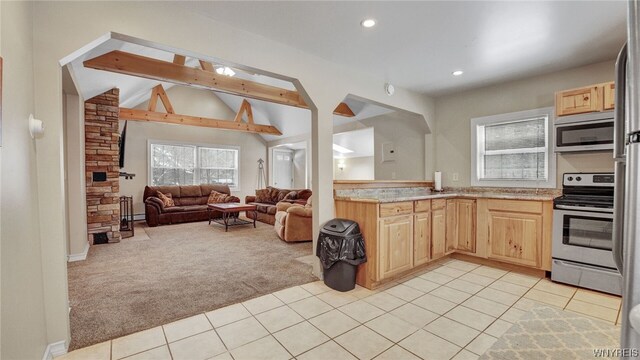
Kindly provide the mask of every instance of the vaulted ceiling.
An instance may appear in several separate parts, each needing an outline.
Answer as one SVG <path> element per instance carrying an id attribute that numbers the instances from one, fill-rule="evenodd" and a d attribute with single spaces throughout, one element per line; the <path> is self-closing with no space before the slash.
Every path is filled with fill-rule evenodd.
<path id="1" fill-rule="evenodd" d="M 184 7 L 208 17 L 286 44 L 342 65 L 384 78 L 396 85 L 434 96 L 461 90 L 550 72 L 613 59 L 626 39 L 626 1 L 342 1 L 338 2 L 304 1 L 215 1 L 211 2 L 180 2 Z M 374 28 L 366 29 L 359 25 L 364 18 L 373 18 L 378 22 Z M 464 70 L 463 76 L 453 77 L 451 72 L 460 69 Z"/>

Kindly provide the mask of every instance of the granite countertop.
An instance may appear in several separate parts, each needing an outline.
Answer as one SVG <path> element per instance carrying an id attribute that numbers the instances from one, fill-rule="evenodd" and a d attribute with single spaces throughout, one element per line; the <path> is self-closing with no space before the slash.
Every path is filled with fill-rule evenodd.
<path id="1" fill-rule="evenodd" d="M 450 188 L 438 193 L 427 188 L 411 188 L 395 189 L 374 189 L 360 190 L 356 189 L 336 191 L 333 199 L 340 200 L 344 200 L 360 202 L 387 203 L 431 199 L 461 197 L 468 198 L 489 198 L 519 200 L 526 200 L 549 201 L 560 195 L 560 191 L 556 189 L 519 189 L 489 188 Z"/>

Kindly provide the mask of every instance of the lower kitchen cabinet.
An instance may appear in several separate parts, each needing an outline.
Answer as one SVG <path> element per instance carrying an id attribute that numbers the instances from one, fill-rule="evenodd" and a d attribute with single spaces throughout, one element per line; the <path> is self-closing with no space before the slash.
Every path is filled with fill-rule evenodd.
<path id="1" fill-rule="evenodd" d="M 489 241 L 488 254 L 488 258 L 498 260 L 510 262 L 533 267 L 540 267 L 541 263 L 542 227 L 542 215 L 536 214 L 517 213 L 496 211 L 490 210 L 488 216 Z"/>
<path id="2" fill-rule="evenodd" d="M 444 199 L 440 201 L 433 200 L 432 204 L 431 221 L 432 230 L 431 241 L 431 259 L 434 260 L 444 256 L 446 253 L 446 203 Z"/>
<path id="3" fill-rule="evenodd" d="M 430 199 L 389 203 L 363 202 L 344 200 L 335 200 L 336 216 L 357 221 L 364 237 L 368 261 L 359 266 L 356 279 L 358 284 L 370 289 L 424 267 L 428 263 L 453 253 L 460 253 L 486 259 L 549 271 L 551 266 L 551 247 L 552 201 L 519 200 L 464 197 L 466 198 Z"/>
<path id="4" fill-rule="evenodd" d="M 379 253 L 380 279 L 385 279 L 403 271 L 410 270 L 413 266 L 413 261 L 414 257 L 413 246 L 414 242 L 413 237 L 413 215 L 404 215 L 394 217 L 381 219 L 379 223 L 380 228 L 379 235 L 380 233 L 379 244 L 380 242 Z"/>
<path id="5" fill-rule="evenodd" d="M 482 254 L 486 258 L 525 266 L 550 271 L 551 263 L 551 249 L 552 203 L 547 201 L 502 200 L 491 199 L 478 199 L 478 226 L 478 244 L 487 244 Z"/>
<path id="6" fill-rule="evenodd" d="M 413 246 L 414 254 L 414 266 L 418 266 L 426 263 L 430 261 L 431 243 L 431 212 L 425 212 L 423 213 L 418 213 L 414 215 L 414 242 Z"/>
<path id="7" fill-rule="evenodd" d="M 476 242 L 476 201 L 472 199 L 456 199 L 455 215 L 456 247 L 457 250 L 475 254 Z"/>

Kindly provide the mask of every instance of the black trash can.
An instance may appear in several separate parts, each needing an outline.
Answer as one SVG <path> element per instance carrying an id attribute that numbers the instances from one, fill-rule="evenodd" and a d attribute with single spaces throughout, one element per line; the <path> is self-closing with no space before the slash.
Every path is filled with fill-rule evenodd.
<path id="1" fill-rule="evenodd" d="M 316 254 L 320 259 L 323 267 L 324 283 L 333 289 L 344 292 L 354 289 L 355 285 L 357 266 L 362 263 L 366 262 L 366 256 L 364 240 L 357 223 L 351 220 L 343 219 L 334 219 L 329 221 L 321 228 L 316 249 Z"/>

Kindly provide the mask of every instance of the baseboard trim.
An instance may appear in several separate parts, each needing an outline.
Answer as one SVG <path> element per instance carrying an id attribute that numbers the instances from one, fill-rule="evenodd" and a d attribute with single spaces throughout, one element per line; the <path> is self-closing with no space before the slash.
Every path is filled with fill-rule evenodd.
<path id="1" fill-rule="evenodd" d="M 134 214 L 134 221 L 143 220 L 145 220 L 145 214 Z"/>
<path id="2" fill-rule="evenodd" d="M 51 360 L 58 356 L 60 356 L 66 354 L 68 349 L 67 350 L 66 341 L 61 341 L 49 344 L 48 344 L 46 348 L 43 356 L 43 360 Z"/>
<path id="3" fill-rule="evenodd" d="M 68 257 L 68 262 L 70 262 L 81 261 L 86 260 L 90 246 L 88 242 L 85 242 L 85 247 L 82 253 L 74 254 L 69 254 Z"/>

